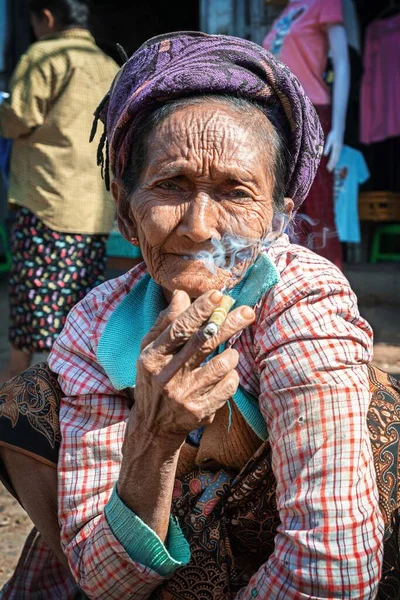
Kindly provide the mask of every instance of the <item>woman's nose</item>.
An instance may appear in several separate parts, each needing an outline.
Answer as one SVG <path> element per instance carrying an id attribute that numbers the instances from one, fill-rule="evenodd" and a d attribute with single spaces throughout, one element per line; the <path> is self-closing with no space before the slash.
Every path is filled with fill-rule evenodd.
<path id="1" fill-rule="evenodd" d="M 188 203 L 184 213 L 176 231 L 178 235 L 187 237 L 194 242 L 199 243 L 209 240 L 213 238 L 220 239 L 221 236 L 216 228 L 217 220 L 217 207 L 215 202 L 207 193 L 199 193 Z"/>

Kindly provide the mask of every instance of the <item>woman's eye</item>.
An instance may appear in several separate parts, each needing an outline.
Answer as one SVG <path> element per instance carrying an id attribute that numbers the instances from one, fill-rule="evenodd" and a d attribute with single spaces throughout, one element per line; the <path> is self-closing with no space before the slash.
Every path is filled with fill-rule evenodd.
<path id="1" fill-rule="evenodd" d="M 171 181 L 164 181 L 159 183 L 158 183 L 156 187 L 168 191 L 177 191 L 181 189 L 179 185 L 175 182 Z"/>
<path id="2" fill-rule="evenodd" d="M 234 200 L 243 200 L 250 199 L 250 193 L 245 190 L 241 189 L 232 189 L 234 190 L 229 190 L 227 191 L 223 194 L 226 198 Z"/>

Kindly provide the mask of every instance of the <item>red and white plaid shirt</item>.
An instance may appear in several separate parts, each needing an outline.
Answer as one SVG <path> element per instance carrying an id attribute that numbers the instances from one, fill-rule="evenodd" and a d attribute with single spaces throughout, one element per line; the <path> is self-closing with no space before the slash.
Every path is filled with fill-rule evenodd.
<path id="1" fill-rule="evenodd" d="M 338 598 L 374 599 L 379 581 L 382 556 L 383 521 L 378 505 L 378 494 L 366 420 L 370 397 L 366 364 L 371 360 L 372 334 L 368 325 L 359 315 L 356 299 L 343 275 L 330 263 L 306 249 L 289 244 L 284 236 L 268 253 L 280 273 L 281 281 L 267 293 L 257 311 L 257 322 L 245 331 L 234 344 L 240 355 L 238 370 L 242 385 L 259 398 L 259 404 L 267 424 L 273 454 L 273 467 L 277 482 L 277 501 L 281 522 L 276 536 L 274 553 L 237 595 L 235 600 L 251 600 Z M 105 325 L 111 313 L 145 272 L 143 264 L 123 276 L 100 285 L 73 309 L 49 359 L 50 368 L 57 373 L 64 393 L 60 415 L 62 438 L 59 462 L 59 516 L 62 544 L 75 580 L 89 598 L 101 600 L 146 599 L 163 580 L 161 575 L 133 561 L 111 531 L 103 512 L 120 471 L 122 446 L 129 409 L 126 398 L 115 390 L 96 360 L 96 349 Z M 78 589 L 67 574 L 63 574 L 39 542 L 26 560 L 25 573 L 2 598 L 23 600 L 40 587 L 41 599 L 73 599 Z"/>

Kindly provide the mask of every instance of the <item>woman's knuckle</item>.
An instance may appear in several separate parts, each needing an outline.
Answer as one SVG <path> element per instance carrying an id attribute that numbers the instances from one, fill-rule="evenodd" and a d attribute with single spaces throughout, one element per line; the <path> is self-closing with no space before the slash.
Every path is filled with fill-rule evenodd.
<path id="1" fill-rule="evenodd" d="M 191 306 L 190 315 L 196 322 L 200 321 L 204 321 L 210 314 L 215 307 L 213 303 L 210 298 L 210 294 L 204 294 L 194 302 Z"/>
<path id="2" fill-rule="evenodd" d="M 214 351 L 220 342 L 219 338 L 217 336 L 209 338 L 208 338 L 203 342 L 202 347 L 203 350 L 209 353 L 209 352 Z"/>
<path id="3" fill-rule="evenodd" d="M 244 326 L 243 320 L 240 315 L 239 311 L 236 311 L 230 315 L 231 317 L 229 321 L 229 325 L 231 330 L 233 331 L 237 331 L 238 329 L 242 329 Z"/>
<path id="4" fill-rule="evenodd" d="M 191 336 L 188 332 L 188 327 L 186 321 L 187 320 L 179 319 L 172 322 L 170 326 L 170 335 L 172 339 L 181 340 L 187 339 Z"/>
<path id="5" fill-rule="evenodd" d="M 171 312 L 170 311 L 165 317 L 163 321 L 163 326 L 166 328 L 172 324 L 177 317 L 177 315 Z"/>
<path id="6" fill-rule="evenodd" d="M 231 367 L 229 361 L 229 357 L 225 356 L 221 356 L 214 364 L 214 369 L 217 374 L 222 375 L 226 374 L 226 373 Z"/>
<path id="7" fill-rule="evenodd" d="M 228 376 L 226 383 L 225 389 L 227 393 L 231 395 L 235 393 L 238 387 L 239 383 L 239 377 L 235 370 Z"/>
<path id="8" fill-rule="evenodd" d="M 225 351 L 223 355 L 222 355 L 216 360 L 214 364 L 216 372 L 221 375 L 225 374 L 235 366 L 236 366 L 236 358 L 237 352 L 229 349 Z"/>
<path id="9" fill-rule="evenodd" d="M 162 314 L 162 320 L 161 318 L 162 323 L 168 325 L 172 323 L 176 317 L 177 316 L 175 312 L 171 310 L 170 306 L 168 308 L 162 311 L 161 316 Z"/>
<path id="10" fill-rule="evenodd" d="M 167 382 L 164 374 L 162 370 L 159 371 L 152 374 L 153 381 L 154 383 L 157 388 L 165 389 L 166 384 Z"/>
<path id="11" fill-rule="evenodd" d="M 233 348 L 229 348 L 224 352 L 225 359 L 227 363 L 231 367 L 236 364 L 239 358 L 239 353 Z"/>
<path id="12" fill-rule="evenodd" d="M 137 363 L 137 369 L 139 369 L 152 373 L 155 371 L 155 362 L 153 353 L 151 348 L 149 346 L 143 350 L 139 356 Z"/>
<path id="13" fill-rule="evenodd" d="M 158 329 L 159 326 L 163 320 L 165 315 L 166 310 L 164 310 L 160 312 L 152 328 L 152 330 Z"/>
<path id="14" fill-rule="evenodd" d="M 192 305 L 193 307 L 191 313 L 191 318 L 194 320 L 199 321 L 197 320 L 202 320 L 208 316 L 209 312 L 204 304 L 200 300 Z"/>
<path id="15" fill-rule="evenodd" d="M 164 378 L 162 372 L 158 376 L 158 381 L 162 384 L 164 397 L 170 402 L 177 404 L 181 404 L 181 396 L 180 391 L 176 384 L 170 380 L 166 381 Z"/>

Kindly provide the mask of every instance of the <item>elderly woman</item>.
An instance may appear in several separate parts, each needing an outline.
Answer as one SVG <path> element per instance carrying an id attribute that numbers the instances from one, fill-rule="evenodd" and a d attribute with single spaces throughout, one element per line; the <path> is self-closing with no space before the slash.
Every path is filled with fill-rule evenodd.
<path id="1" fill-rule="evenodd" d="M 122 67 L 97 114 L 105 123 L 106 145 L 105 167 L 112 172 L 111 190 L 117 203 L 121 232 L 134 244 L 139 244 L 145 261 L 123 276 L 100 285 L 74 308 L 48 360 L 62 390 L 58 468 L 58 515 L 62 552 L 57 546 L 58 524 L 34 497 L 55 497 L 55 471 L 44 451 L 30 490 L 12 468 L 12 450 L 1 450 L 14 490 L 40 529 L 30 536 L 15 575 L 1 598 L 77 598 L 81 591 L 90 599 L 226 599 L 375 598 L 381 574 L 384 522 L 381 511 L 366 418 L 370 400 L 367 367 L 372 348 L 371 330 L 359 314 L 355 298 L 346 279 L 333 264 L 302 247 L 291 245 L 281 229 L 306 196 L 315 175 L 322 149 L 321 129 L 314 109 L 291 71 L 263 49 L 243 39 L 183 32 L 150 39 Z M 34 426 L 57 446 L 58 427 L 51 407 L 30 415 Z M 207 322 L 225 293 L 237 303 L 214 335 L 206 335 Z M 32 444 L 21 460 L 33 460 Z"/>

